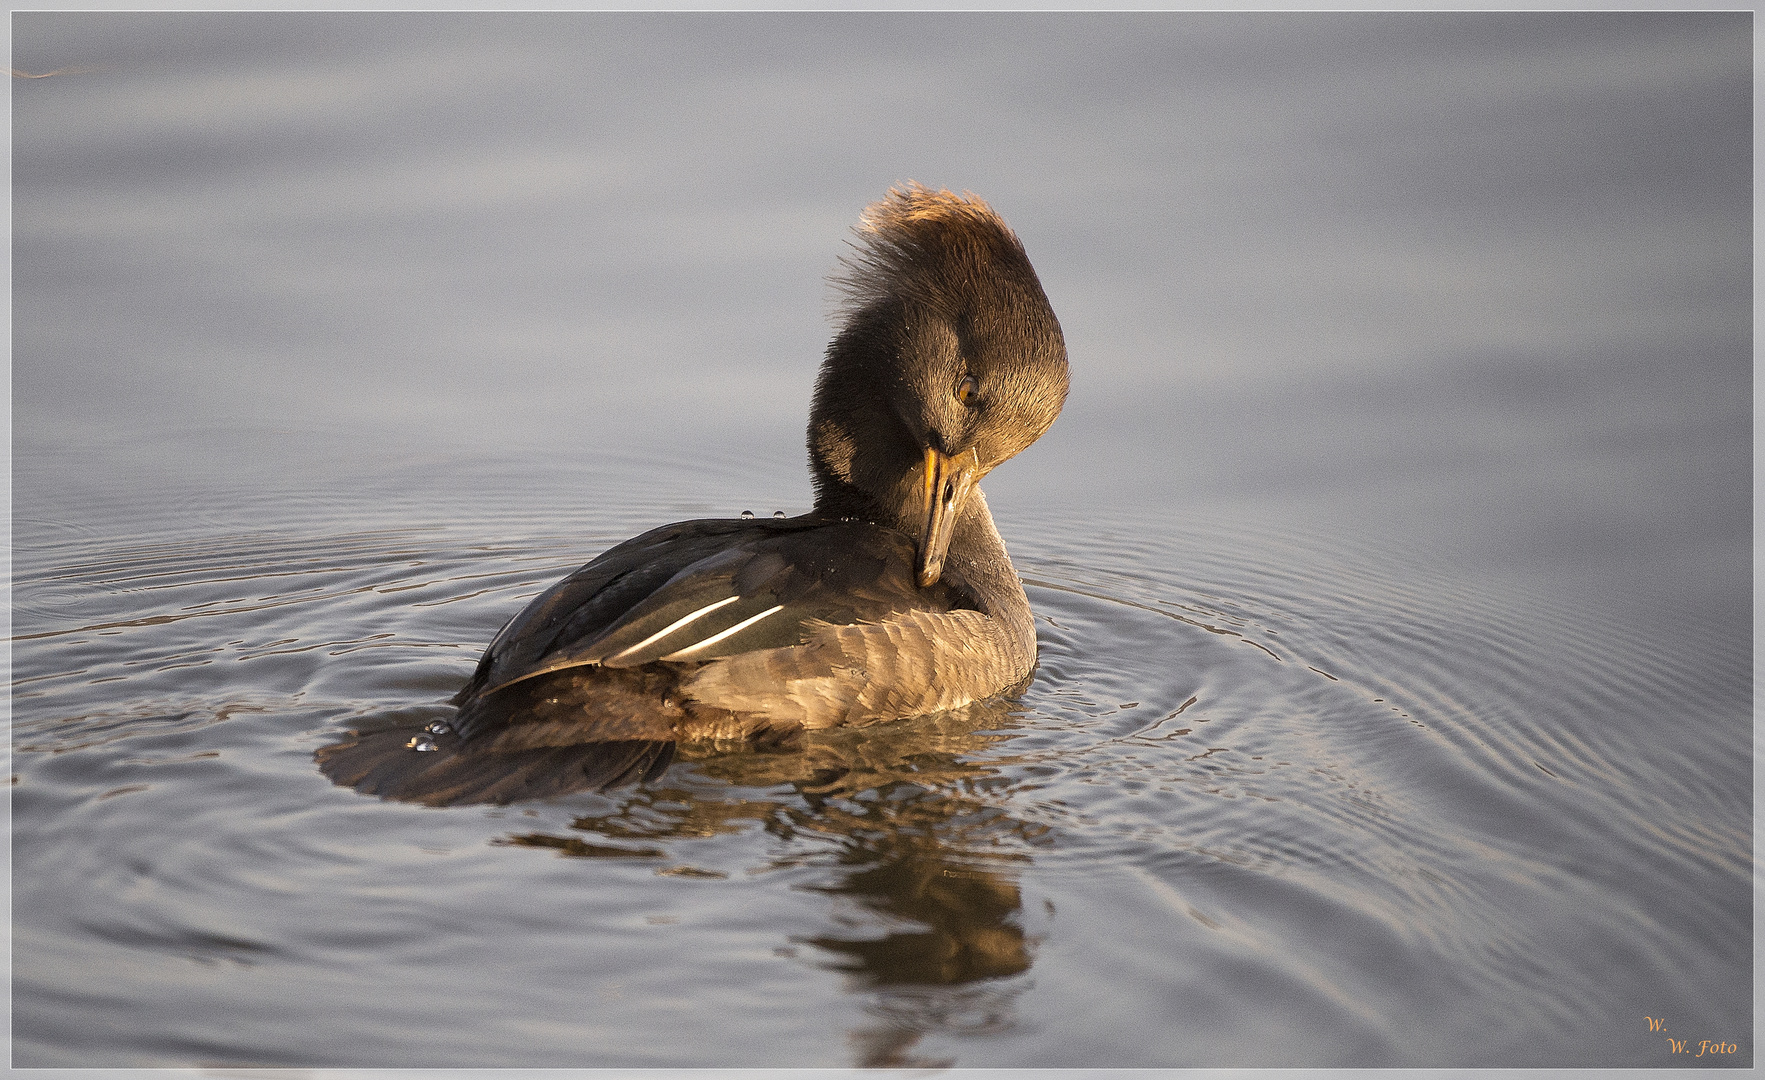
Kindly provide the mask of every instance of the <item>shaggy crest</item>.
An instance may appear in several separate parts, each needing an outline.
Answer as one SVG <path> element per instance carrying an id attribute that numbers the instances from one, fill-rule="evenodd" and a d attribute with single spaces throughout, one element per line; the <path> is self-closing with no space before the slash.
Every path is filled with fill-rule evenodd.
<path id="1" fill-rule="evenodd" d="M 996 295 L 1001 286 L 1027 288 L 1039 297 L 1041 288 L 1020 241 L 1003 220 L 979 197 L 967 192 L 959 196 L 947 190 L 934 191 L 911 181 L 866 208 L 854 230 L 859 238 L 855 253 L 840 260 L 843 269 L 832 281 L 845 299 L 844 312 L 848 315 L 885 299 L 907 297 L 945 309 L 955 297 L 973 297 L 978 290 Z"/>

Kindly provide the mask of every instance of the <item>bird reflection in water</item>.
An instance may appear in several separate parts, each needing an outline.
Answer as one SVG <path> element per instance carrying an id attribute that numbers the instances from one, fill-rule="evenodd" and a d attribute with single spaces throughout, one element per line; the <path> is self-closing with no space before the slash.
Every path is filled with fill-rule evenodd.
<path id="1" fill-rule="evenodd" d="M 877 1022 L 849 1034 L 858 1066 L 949 1067 L 950 1061 L 914 1057 L 911 1049 L 927 1035 L 983 1034 L 1015 1027 L 1015 999 L 1033 962 L 1036 940 L 1024 930 L 1019 875 L 1048 828 L 1015 818 L 1003 807 L 1012 782 L 999 769 L 1010 759 L 999 752 L 1012 727 L 1011 705 L 996 702 L 856 731 L 810 732 L 801 750 L 789 753 L 720 753 L 711 747 L 682 755 L 697 776 L 712 782 L 686 790 L 657 784 L 631 792 L 609 813 L 575 819 L 573 836 L 530 834 L 508 837 L 503 843 L 546 848 L 567 855 L 666 858 L 667 841 L 744 830 L 757 820 L 781 843 L 767 869 L 813 866 L 827 870 L 824 881 L 803 887 L 834 899 L 840 913 L 823 932 L 791 941 L 817 950 L 824 966 L 845 973 L 849 990 L 871 996 L 865 1007 Z M 727 797 L 718 798 L 712 785 L 728 784 Z M 770 789 L 763 798 L 744 797 L 756 789 Z"/>
<path id="2" fill-rule="evenodd" d="M 1006 980 L 1031 968 L 1033 944 L 1020 923 L 1021 895 L 1011 857 L 988 859 L 914 830 L 895 828 L 846 850 L 845 875 L 815 891 L 851 899 L 876 914 L 889 930 L 881 937 L 863 936 L 863 923 L 851 926 L 852 936 L 824 934 L 804 940 L 834 957 L 831 966 L 846 973 L 854 989 L 873 993 L 868 1009 L 880 1022 L 850 1034 L 861 1067 L 950 1067 L 955 1061 L 909 1057 L 910 1049 L 927 1034 L 978 1034 L 1005 1031 L 1015 1026 L 1014 1000 L 1024 983 Z M 904 919 L 924 929 L 899 929 Z"/>

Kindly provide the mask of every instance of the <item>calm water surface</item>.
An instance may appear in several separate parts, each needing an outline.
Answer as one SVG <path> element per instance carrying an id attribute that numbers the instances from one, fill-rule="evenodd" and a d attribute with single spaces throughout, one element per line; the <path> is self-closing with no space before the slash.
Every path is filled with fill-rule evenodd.
<path id="1" fill-rule="evenodd" d="M 14 64 L 43 72 L 101 53 L 108 67 L 16 85 L 12 663 L 13 1063 L 22 1066 L 1649 1066 L 1753 1063 L 1749 21 L 1684 17 L 885 19 L 182 18 L 21 16 Z M 543 587 L 613 543 L 667 520 L 808 508 L 801 425 L 825 329 L 822 279 L 861 206 L 907 176 L 985 194 L 1019 230 L 1068 333 L 1074 392 L 1048 438 L 987 480 L 988 497 L 1036 609 L 1041 667 L 1021 698 L 859 731 L 817 733 L 793 753 L 691 749 L 650 785 L 502 807 L 417 808 L 331 786 L 312 753 L 349 729 L 417 728 L 438 719 L 497 627 Z"/>

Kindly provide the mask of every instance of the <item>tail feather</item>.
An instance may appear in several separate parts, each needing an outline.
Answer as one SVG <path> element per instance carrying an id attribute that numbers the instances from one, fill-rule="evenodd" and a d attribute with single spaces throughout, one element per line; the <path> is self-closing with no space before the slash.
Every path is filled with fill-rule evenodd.
<path id="1" fill-rule="evenodd" d="M 383 798 L 434 805 L 498 804 L 559 796 L 585 790 L 601 790 L 659 778 L 674 758 L 675 742 L 664 740 L 617 740 L 501 751 L 475 748 L 450 735 L 432 737 L 398 729 L 353 733 L 315 753 L 321 771 L 336 784 Z M 432 750 L 416 750 L 418 742 L 435 746 Z"/>

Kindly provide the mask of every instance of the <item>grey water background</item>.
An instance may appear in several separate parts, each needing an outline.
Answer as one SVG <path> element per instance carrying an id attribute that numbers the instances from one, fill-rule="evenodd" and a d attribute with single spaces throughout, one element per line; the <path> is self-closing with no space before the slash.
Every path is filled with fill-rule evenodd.
<path id="1" fill-rule="evenodd" d="M 1527 14 L 14 14 L 13 66 L 13 112 L 12 1054 L 15 1066 L 1671 1066 L 1752 1064 L 1751 15 L 1738 12 Z M 685 517 L 807 509 L 801 430 L 833 303 L 825 280 L 861 207 L 908 178 L 985 196 L 1020 232 L 1067 333 L 1074 389 L 1060 423 L 986 488 L 1037 612 L 1043 665 L 1021 701 L 814 740 L 801 754 L 689 755 L 652 786 L 498 809 L 382 804 L 327 784 L 310 755 L 344 729 L 436 719 L 497 625 L 548 582 L 637 530 Z"/>

